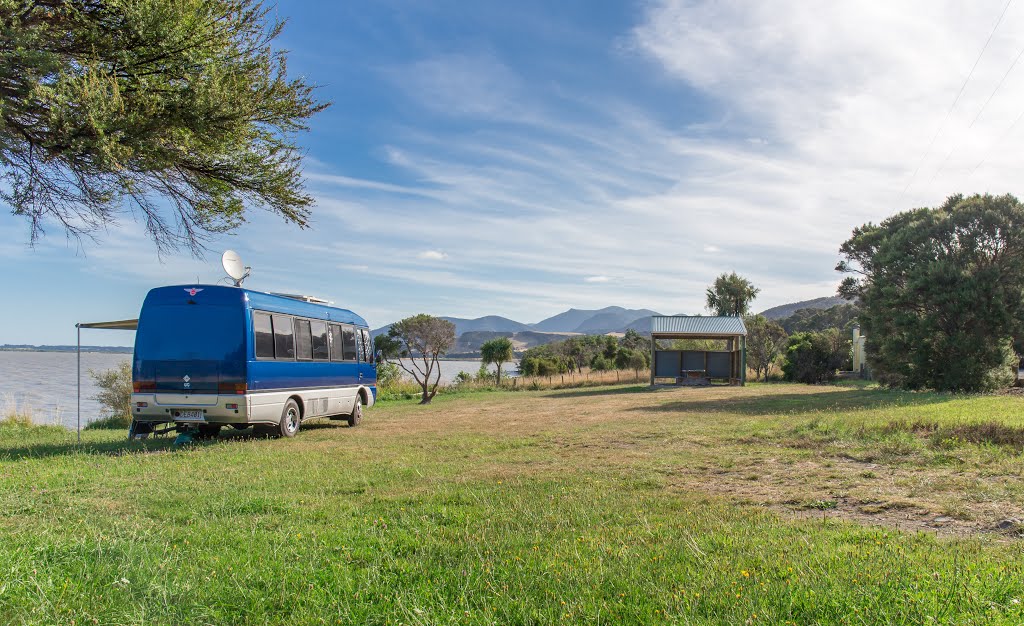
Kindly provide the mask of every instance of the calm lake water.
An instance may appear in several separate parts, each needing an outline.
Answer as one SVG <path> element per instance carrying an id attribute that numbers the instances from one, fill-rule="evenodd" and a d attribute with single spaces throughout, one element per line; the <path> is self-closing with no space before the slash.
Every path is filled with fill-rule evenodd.
<path id="1" fill-rule="evenodd" d="M 0 351 L 0 413 L 5 414 L 14 408 L 31 413 L 35 422 L 49 424 L 61 424 L 74 429 L 76 421 L 76 354 L 56 352 L 18 352 Z M 120 363 L 131 359 L 131 354 L 86 353 L 82 352 L 82 425 L 103 416 L 100 406 L 94 399 L 97 389 L 88 373 L 90 369 L 101 371 L 113 368 Z"/>
<path id="2" fill-rule="evenodd" d="M 37 423 L 58 424 L 74 429 L 76 422 L 76 353 L 48 352 L 24 352 L 0 351 L 0 417 L 14 409 L 30 412 Z M 97 389 L 88 373 L 90 369 L 100 371 L 115 368 L 120 362 L 132 360 L 130 354 L 91 353 L 83 352 L 82 357 L 82 394 L 81 413 L 83 425 L 103 416 L 101 407 L 94 399 Z M 480 366 L 480 361 L 441 361 L 441 383 L 449 383 L 461 370 L 475 374 Z M 504 371 L 515 371 L 515 365 L 505 364 Z"/>

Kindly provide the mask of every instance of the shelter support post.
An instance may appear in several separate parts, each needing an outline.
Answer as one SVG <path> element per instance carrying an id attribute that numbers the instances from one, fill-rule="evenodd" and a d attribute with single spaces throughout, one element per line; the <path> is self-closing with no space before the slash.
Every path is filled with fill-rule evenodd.
<path id="1" fill-rule="evenodd" d="M 747 361 L 746 340 L 745 336 L 740 336 L 741 356 L 741 373 L 740 371 L 741 386 L 745 386 L 746 379 Z"/>
<path id="2" fill-rule="evenodd" d="M 657 339 L 652 333 L 651 344 L 651 352 L 650 356 L 651 368 L 651 378 L 650 383 L 653 388 L 655 383 L 656 363 Z"/>

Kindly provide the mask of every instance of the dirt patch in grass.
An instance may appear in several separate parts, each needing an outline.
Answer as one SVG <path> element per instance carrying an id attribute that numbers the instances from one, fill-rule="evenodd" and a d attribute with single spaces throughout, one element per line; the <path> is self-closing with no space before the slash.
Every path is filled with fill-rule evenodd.
<path id="1" fill-rule="evenodd" d="M 929 471 L 913 470 L 840 458 L 818 459 L 794 463 L 775 458 L 756 458 L 748 464 L 710 472 L 679 467 L 669 480 L 673 488 L 708 492 L 742 503 L 765 507 L 783 514 L 800 518 L 841 518 L 867 525 L 881 525 L 909 531 L 929 531 L 942 535 L 965 536 L 995 532 L 1009 537 L 1017 535 L 1018 527 L 999 528 L 1000 521 L 1024 518 L 1024 508 L 1017 502 L 1000 499 L 970 499 L 967 494 L 985 491 L 984 482 L 999 480 L 960 472 Z"/>

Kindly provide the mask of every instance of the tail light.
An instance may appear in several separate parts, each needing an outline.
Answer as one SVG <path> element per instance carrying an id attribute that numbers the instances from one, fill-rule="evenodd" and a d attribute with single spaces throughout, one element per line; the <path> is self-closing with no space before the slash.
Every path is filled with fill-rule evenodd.
<path id="1" fill-rule="evenodd" d="M 148 403 L 146 402 L 137 402 L 136 405 L 136 407 L 141 408 L 146 408 L 148 407 Z"/>
<path id="2" fill-rule="evenodd" d="M 237 383 L 230 383 L 220 382 L 218 385 L 218 394 L 231 394 L 244 395 L 247 390 L 247 386 L 245 382 Z"/>
<path id="3" fill-rule="evenodd" d="M 236 403 L 225 403 L 225 408 L 230 410 L 231 409 L 237 410 L 238 408 L 238 404 Z"/>
<path id="4" fill-rule="evenodd" d="M 156 391 L 156 385 L 155 381 L 133 381 L 133 390 L 135 393 L 139 393 L 151 391 Z"/>

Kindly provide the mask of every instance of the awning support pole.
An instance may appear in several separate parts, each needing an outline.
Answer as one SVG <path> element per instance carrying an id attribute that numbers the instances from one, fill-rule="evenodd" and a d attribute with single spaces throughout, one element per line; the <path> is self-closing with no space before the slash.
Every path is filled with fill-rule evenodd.
<path id="1" fill-rule="evenodd" d="M 76 359 L 77 383 L 77 414 L 76 423 L 77 441 L 80 445 L 81 437 L 81 377 L 81 331 L 80 324 L 76 323 L 77 342 Z"/>

